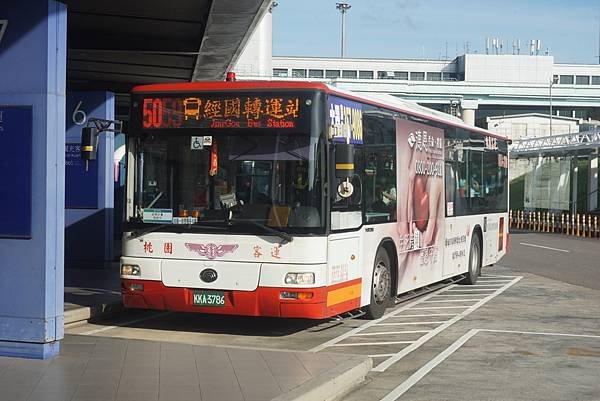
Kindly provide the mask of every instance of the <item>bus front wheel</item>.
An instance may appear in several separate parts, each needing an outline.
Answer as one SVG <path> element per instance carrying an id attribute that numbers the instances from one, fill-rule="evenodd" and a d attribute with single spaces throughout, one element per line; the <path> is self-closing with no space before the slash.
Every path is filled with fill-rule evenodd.
<path id="1" fill-rule="evenodd" d="M 460 283 L 463 284 L 471 285 L 476 283 L 481 271 L 481 241 L 479 235 L 475 231 L 472 236 L 469 255 L 469 267 L 466 276 Z"/>
<path id="2" fill-rule="evenodd" d="M 371 287 L 370 303 L 366 309 L 366 317 L 369 319 L 376 319 L 381 317 L 384 313 L 387 307 L 390 306 L 392 277 L 391 274 L 391 265 L 390 258 L 387 251 L 382 247 L 380 247 L 377 252 L 374 263 Z"/>

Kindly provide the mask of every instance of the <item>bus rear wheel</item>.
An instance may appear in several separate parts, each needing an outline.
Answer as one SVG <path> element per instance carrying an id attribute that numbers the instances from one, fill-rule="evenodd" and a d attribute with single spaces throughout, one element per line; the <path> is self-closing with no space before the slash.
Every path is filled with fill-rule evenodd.
<path id="1" fill-rule="evenodd" d="M 481 271 L 481 243 L 479 235 L 475 231 L 472 236 L 469 255 L 469 268 L 465 278 L 459 283 L 462 284 L 472 285 L 476 283 Z"/>
<path id="2" fill-rule="evenodd" d="M 390 307 L 392 278 L 391 271 L 391 265 L 390 258 L 387 251 L 382 247 L 380 247 L 377 252 L 374 263 L 371 287 L 370 303 L 366 309 L 366 319 L 376 319 L 382 317 L 386 309 L 389 305 Z"/>

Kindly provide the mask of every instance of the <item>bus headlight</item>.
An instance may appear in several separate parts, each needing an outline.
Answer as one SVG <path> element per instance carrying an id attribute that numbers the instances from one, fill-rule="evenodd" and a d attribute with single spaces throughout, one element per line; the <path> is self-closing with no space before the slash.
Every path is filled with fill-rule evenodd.
<path id="1" fill-rule="evenodd" d="M 123 264 L 121 267 L 121 275 L 128 276 L 139 276 L 141 275 L 141 271 L 139 266 L 138 265 L 128 264 Z"/>
<path id="2" fill-rule="evenodd" d="M 304 273 L 287 273 L 285 277 L 285 284 L 292 285 L 298 285 L 315 284 L 315 274 L 311 272 L 306 272 Z"/>

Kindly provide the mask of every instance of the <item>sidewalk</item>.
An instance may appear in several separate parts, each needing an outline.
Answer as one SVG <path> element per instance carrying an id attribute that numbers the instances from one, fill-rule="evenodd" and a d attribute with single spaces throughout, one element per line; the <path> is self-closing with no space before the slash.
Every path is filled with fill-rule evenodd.
<path id="1" fill-rule="evenodd" d="M 175 401 L 263 401 L 267 400 L 286 401 L 330 400 L 341 396 L 363 381 L 372 366 L 372 360 L 366 356 L 250 349 L 227 347 L 201 346 L 173 343 L 85 336 L 67 335 L 62 342 L 60 355 L 52 360 L 34 360 L 0 357 L 0 400 L 5 401 Z"/>
<path id="2" fill-rule="evenodd" d="M 66 335 L 62 341 L 60 355 L 52 360 L 34 360 L 0 357 L 0 401 L 203 401 L 321 401 L 337 399 L 362 382 L 372 367 L 372 359 L 366 356 L 328 353 L 316 353 L 213 346 L 202 346 L 165 342 L 73 335 Z M 65 325 L 115 312 L 121 309 L 119 266 L 116 262 L 110 269 L 65 268 Z"/>
<path id="3" fill-rule="evenodd" d="M 64 323 L 69 324 L 115 312 L 122 309 L 120 287 L 119 262 L 114 262 L 109 268 L 101 269 L 79 268 L 65 268 L 65 291 L 64 308 L 65 310 Z"/>

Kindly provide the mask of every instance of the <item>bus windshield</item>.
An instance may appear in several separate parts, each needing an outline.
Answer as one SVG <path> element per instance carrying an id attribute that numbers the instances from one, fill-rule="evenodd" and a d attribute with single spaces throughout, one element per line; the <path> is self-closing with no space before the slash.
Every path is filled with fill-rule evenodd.
<path id="1" fill-rule="evenodd" d="M 139 136 L 136 143 L 135 208 L 133 221 L 149 223 L 192 225 L 201 230 L 202 225 L 227 223 L 233 221 L 252 224 L 225 224 L 229 231 L 257 231 L 257 224 L 292 233 L 319 233 L 324 231 L 324 214 L 322 208 L 322 176 L 320 159 L 322 154 L 322 141 L 305 133 L 284 133 L 246 130 L 219 130 L 216 135 L 209 135 L 208 130 L 200 130 L 190 135 L 172 134 L 152 134 Z M 196 136 L 199 132 L 206 132 L 205 136 Z"/>

